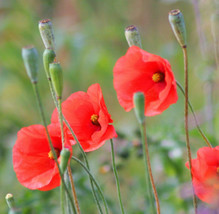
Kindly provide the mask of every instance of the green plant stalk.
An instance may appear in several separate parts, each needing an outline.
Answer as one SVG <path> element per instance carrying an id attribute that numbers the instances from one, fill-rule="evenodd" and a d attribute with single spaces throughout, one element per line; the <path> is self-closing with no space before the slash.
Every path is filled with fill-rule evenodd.
<path id="1" fill-rule="evenodd" d="M 202 130 L 199 125 L 194 111 L 192 105 L 190 101 L 188 99 L 188 104 L 191 111 L 193 115 L 195 122 L 197 128 L 200 134 L 206 143 L 211 149 L 212 147 L 212 146 L 210 142 Z M 185 97 L 185 92 L 181 84 L 177 81 L 176 82 L 176 83 L 178 87 Z"/>
<path id="2" fill-rule="evenodd" d="M 192 162 L 191 151 L 189 139 L 188 121 L 188 62 L 187 47 L 183 47 L 182 50 L 183 50 L 184 62 L 184 70 L 185 88 L 185 110 L 184 114 L 185 122 L 185 128 L 186 140 L 187 154 L 189 161 L 189 168 L 191 180 L 193 193 L 193 201 L 195 212 L 196 214 L 197 212 L 197 202 L 196 197 L 194 191 L 193 183 L 192 181 L 193 177 L 192 172 Z"/>
<path id="3" fill-rule="evenodd" d="M 146 132 L 146 127 L 145 122 L 141 124 L 140 123 L 140 128 L 142 140 L 143 151 L 144 157 L 145 168 L 146 176 L 147 190 L 151 190 L 149 181 L 148 176 L 148 174 L 150 179 L 151 185 L 154 193 L 154 197 L 156 202 L 157 207 L 156 205 L 157 214 L 160 214 L 160 206 L 158 197 L 154 181 L 151 168 L 149 153 L 148 145 L 147 141 Z M 150 191 L 149 196 L 150 197 L 150 201 L 152 209 L 152 213 L 155 213 L 155 209 L 153 201 L 153 197 L 151 191 Z"/>
<path id="4" fill-rule="evenodd" d="M 63 182 L 61 182 L 60 188 L 60 192 L 61 206 L 62 213 L 65 214 L 66 213 L 65 210 L 65 193 L 63 185 Z"/>
<path id="5" fill-rule="evenodd" d="M 49 145 L 51 150 L 56 164 L 58 168 L 59 173 L 61 178 L 61 182 L 62 182 L 66 192 L 70 200 L 72 208 L 74 211 L 75 214 L 75 210 L 73 200 L 69 192 L 64 180 L 63 174 L 61 172 L 58 161 L 56 153 L 54 148 L 48 131 L 47 124 L 44 113 L 43 107 L 41 102 L 41 98 L 40 97 L 37 83 L 34 83 L 32 84 L 33 88 L 37 101 L 41 118 L 46 131 L 47 139 L 48 137 Z"/>
<path id="6" fill-rule="evenodd" d="M 122 214 L 125 214 L 124 207 L 122 201 L 120 188 L 120 184 L 118 174 L 116 167 L 115 160 L 115 154 L 114 150 L 113 139 L 110 139 L 111 146 L 111 150 L 112 162 L 113 170 L 116 182 L 117 190 L 118 197 L 119 201 L 120 207 Z"/>
<path id="7" fill-rule="evenodd" d="M 67 126 L 74 138 L 77 143 L 77 145 L 78 145 L 84 159 L 86 164 L 87 168 L 90 169 L 86 154 L 85 153 L 78 140 L 77 137 L 74 132 L 70 126 L 70 125 L 63 115 L 63 119 Z M 94 198 L 100 213 L 103 214 L 103 212 L 99 201 L 95 191 L 92 179 L 89 176 L 92 191 L 93 195 Z M 50 78 L 48 78 L 48 81 L 50 90 L 54 103 L 57 108 L 58 105 L 58 101 L 57 103 L 55 92 Z M 108 209 L 106 206 L 105 209 Z"/>
<path id="8" fill-rule="evenodd" d="M 103 202 L 104 203 L 105 211 L 107 214 L 109 213 L 108 210 L 106 201 L 102 191 L 98 183 L 94 177 L 91 173 L 89 169 L 85 166 L 83 162 L 76 158 L 77 157 L 72 156 L 72 159 L 82 166 L 86 172 L 87 172 L 89 176 L 92 180 L 96 187 Z"/>

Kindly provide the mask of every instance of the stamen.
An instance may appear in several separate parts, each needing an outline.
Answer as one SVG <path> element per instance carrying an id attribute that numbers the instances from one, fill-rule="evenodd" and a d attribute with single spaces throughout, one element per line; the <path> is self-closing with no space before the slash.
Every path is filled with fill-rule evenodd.
<path id="1" fill-rule="evenodd" d="M 152 79 L 153 81 L 157 83 L 160 82 L 164 81 L 165 75 L 163 72 L 157 72 L 153 74 Z"/>
<path id="2" fill-rule="evenodd" d="M 50 151 L 48 154 L 48 157 L 53 160 L 55 159 L 51 150 Z M 55 151 L 57 158 L 59 157 L 60 153 L 59 149 L 56 149 L 55 147 Z"/>
<path id="3" fill-rule="evenodd" d="M 99 116 L 95 114 L 94 113 L 91 117 L 91 121 L 94 125 L 98 125 L 99 126 L 100 125 L 98 121 Z"/>

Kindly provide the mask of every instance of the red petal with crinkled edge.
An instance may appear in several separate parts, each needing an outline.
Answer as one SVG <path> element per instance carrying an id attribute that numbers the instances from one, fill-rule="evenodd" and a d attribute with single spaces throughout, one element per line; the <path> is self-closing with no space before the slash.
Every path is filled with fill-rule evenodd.
<path id="1" fill-rule="evenodd" d="M 60 178 L 57 167 L 54 160 L 49 158 L 47 153 L 51 152 L 46 134 L 45 127 L 41 125 L 33 125 L 28 127 L 22 128 L 18 133 L 16 142 L 13 148 L 13 164 L 15 172 L 20 183 L 26 187 L 30 189 L 37 189 L 45 191 L 50 190 L 60 185 Z M 60 151 L 61 151 L 62 147 L 60 129 L 58 125 L 52 124 L 48 126 L 49 133 L 54 147 Z M 65 144 L 71 151 L 71 147 L 69 143 Z"/>
<path id="2" fill-rule="evenodd" d="M 133 101 L 133 97 L 134 93 L 139 92 L 143 92 L 145 96 L 145 116 L 153 116 L 161 113 L 168 108 L 171 104 L 176 103 L 178 98 L 176 88 L 176 84 L 174 76 L 170 65 L 168 61 L 164 59 L 159 56 L 149 53 L 135 46 L 131 46 L 128 50 L 125 56 L 121 57 L 116 63 L 113 70 L 114 78 L 114 87 L 117 93 L 117 96 L 120 104 L 126 111 L 130 111 L 134 106 Z M 160 82 L 154 82 L 152 79 L 153 74 L 157 72 L 162 72 L 165 76 L 164 81 Z"/>
<path id="3" fill-rule="evenodd" d="M 192 160 L 192 166 L 193 184 L 195 192 L 195 193 L 199 199 L 207 203 L 211 204 L 215 204 L 215 205 L 219 203 L 219 178 L 218 174 L 219 164 L 219 146 L 218 146 L 214 148 L 204 147 L 199 149 L 197 153 L 197 158 Z M 189 164 L 187 161 L 186 166 L 189 170 Z"/>
<path id="4" fill-rule="evenodd" d="M 69 123 L 71 127 L 74 131 L 79 141 L 85 152 L 87 152 L 95 150 L 102 146 L 106 140 L 117 136 L 114 127 L 110 124 L 113 122 L 105 104 L 101 89 L 99 84 L 92 84 L 88 89 L 87 93 L 80 91 L 72 94 L 67 100 L 62 103 L 62 108 L 63 114 Z M 99 116 L 98 121 L 100 125 L 94 125 L 91 121 L 91 116 L 95 114 Z M 58 123 L 58 114 L 56 109 L 52 115 L 51 123 Z"/>

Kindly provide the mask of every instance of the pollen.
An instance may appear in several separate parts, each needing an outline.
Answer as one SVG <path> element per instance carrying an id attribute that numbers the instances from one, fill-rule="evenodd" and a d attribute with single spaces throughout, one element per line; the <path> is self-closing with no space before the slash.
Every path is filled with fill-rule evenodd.
<path id="1" fill-rule="evenodd" d="M 51 150 L 50 151 L 48 154 L 48 157 L 53 160 L 55 159 Z M 59 157 L 60 153 L 59 149 L 55 149 L 55 151 L 57 158 Z"/>
<path id="2" fill-rule="evenodd" d="M 155 83 L 162 82 L 163 82 L 165 77 L 164 73 L 160 72 L 157 72 L 153 74 L 152 79 Z"/>
<path id="3" fill-rule="evenodd" d="M 94 113 L 91 117 L 91 122 L 95 125 L 100 125 L 98 121 L 99 116 L 95 114 Z"/>

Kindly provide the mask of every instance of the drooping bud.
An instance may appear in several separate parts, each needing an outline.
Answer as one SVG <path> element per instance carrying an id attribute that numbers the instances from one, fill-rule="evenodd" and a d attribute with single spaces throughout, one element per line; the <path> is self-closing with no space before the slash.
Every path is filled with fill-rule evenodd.
<path id="1" fill-rule="evenodd" d="M 63 80 L 62 69 L 60 65 L 60 63 L 58 63 L 54 62 L 56 63 L 52 63 L 49 65 L 49 69 L 52 82 L 54 89 L 56 93 L 57 99 L 61 99 L 62 95 L 63 85 Z"/>
<path id="2" fill-rule="evenodd" d="M 44 68 L 48 79 L 52 78 L 50 76 L 49 67 L 49 63 L 50 65 L 53 61 L 54 63 L 54 60 L 56 56 L 56 55 L 53 49 L 45 49 L 44 53 L 43 54 L 43 58 Z"/>
<path id="3" fill-rule="evenodd" d="M 53 30 L 52 23 L 50 19 L 46 19 L 39 21 L 39 28 L 40 34 L 46 49 L 53 49 L 54 51 L 55 47 L 55 43 Z"/>
<path id="4" fill-rule="evenodd" d="M 134 45 L 134 46 L 138 46 L 138 47 L 142 48 L 141 40 L 139 32 L 136 26 L 132 25 L 125 28 L 125 36 L 129 46 L 130 47 Z"/>
<path id="5" fill-rule="evenodd" d="M 21 210 L 18 208 L 16 208 L 15 201 L 13 195 L 10 193 L 8 193 L 5 198 L 9 208 L 9 210 L 8 214 L 21 214 Z"/>
<path id="6" fill-rule="evenodd" d="M 64 173 L 67 167 L 69 159 L 71 154 L 69 150 L 70 149 L 64 148 L 63 148 L 60 154 L 61 159 L 60 162 L 60 169 L 62 173 Z"/>
<path id="7" fill-rule="evenodd" d="M 136 92 L 133 97 L 134 107 L 134 109 L 136 116 L 137 119 L 140 124 L 143 124 L 145 119 L 145 114 L 144 116 L 145 108 L 145 97 L 143 93 L 141 92 Z"/>
<path id="8" fill-rule="evenodd" d="M 177 40 L 182 48 L 186 48 L 187 44 L 186 37 L 186 29 L 183 14 L 179 11 L 181 10 L 176 9 L 169 12 L 169 21 L 172 29 L 174 33 Z"/>
<path id="9" fill-rule="evenodd" d="M 36 49 L 32 46 L 29 46 L 22 48 L 22 56 L 27 73 L 32 83 L 37 83 L 38 79 L 37 80 L 38 68 L 38 53 Z"/>

